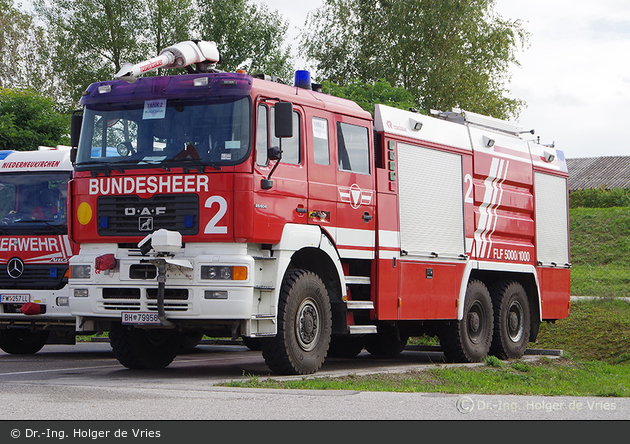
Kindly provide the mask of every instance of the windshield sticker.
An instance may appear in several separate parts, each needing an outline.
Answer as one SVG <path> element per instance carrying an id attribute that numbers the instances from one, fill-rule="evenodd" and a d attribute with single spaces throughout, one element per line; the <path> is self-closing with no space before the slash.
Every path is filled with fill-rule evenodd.
<path id="1" fill-rule="evenodd" d="M 221 156 L 221 160 L 231 160 L 231 153 L 222 153 Z"/>
<path id="2" fill-rule="evenodd" d="M 316 138 L 327 140 L 328 138 L 327 120 L 320 119 L 314 118 L 312 122 L 313 130 L 313 137 Z"/>
<path id="3" fill-rule="evenodd" d="M 240 141 L 226 141 L 225 144 L 225 149 L 231 150 L 240 149 Z"/>
<path id="4" fill-rule="evenodd" d="M 157 100 L 149 100 L 145 101 L 144 105 L 143 116 L 143 120 L 156 119 L 165 119 L 167 99 L 159 99 Z"/>

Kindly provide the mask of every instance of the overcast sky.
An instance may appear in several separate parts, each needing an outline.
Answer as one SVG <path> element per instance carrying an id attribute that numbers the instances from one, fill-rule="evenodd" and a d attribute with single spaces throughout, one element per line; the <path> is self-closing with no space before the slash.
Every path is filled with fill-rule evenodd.
<path id="1" fill-rule="evenodd" d="M 534 129 L 543 144 L 555 143 L 567 158 L 630 155 L 630 115 L 626 116 L 627 108 L 630 103 L 630 0 L 497 0 L 495 11 L 505 18 L 522 19 L 525 27 L 530 33 L 530 47 L 517 55 L 522 67 L 513 69 L 513 78 L 508 87 L 512 95 L 525 101 L 527 105 L 516 122 L 525 129 Z M 290 22 L 289 39 L 296 38 L 305 21 L 308 12 L 322 4 L 322 0 L 301 2 L 282 0 L 252 0 L 257 3 L 266 3 L 271 10 L 277 10 Z M 299 45 L 296 40 L 290 42 L 295 49 Z"/>

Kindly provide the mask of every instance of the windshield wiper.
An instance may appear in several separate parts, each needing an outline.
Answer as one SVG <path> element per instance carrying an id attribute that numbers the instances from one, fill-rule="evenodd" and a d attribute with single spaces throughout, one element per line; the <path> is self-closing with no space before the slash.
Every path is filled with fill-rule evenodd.
<path id="1" fill-rule="evenodd" d="M 186 158 L 178 159 L 173 158 L 165 160 L 165 162 L 179 163 L 186 164 L 192 164 L 195 166 L 190 169 L 197 169 L 200 173 L 204 172 L 206 166 L 212 167 L 218 171 L 221 171 L 221 166 L 215 163 L 206 161 L 199 159 Z"/>
<path id="2" fill-rule="evenodd" d="M 90 161 L 86 162 L 82 162 L 76 165 L 80 167 L 83 166 L 101 166 L 105 169 L 106 168 L 110 170 L 114 170 L 118 171 L 122 173 L 125 173 L 125 169 L 115 165 L 116 164 L 109 162 Z"/>
<path id="3" fill-rule="evenodd" d="M 54 225 L 49 222 L 54 222 L 54 220 L 40 220 L 34 219 L 36 220 L 22 220 L 16 223 L 25 223 L 29 224 L 36 223 L 42 223 L 53 229 L 57 231 L 61 234 L 65 234 L 65 230 L 56 225 Z"/>

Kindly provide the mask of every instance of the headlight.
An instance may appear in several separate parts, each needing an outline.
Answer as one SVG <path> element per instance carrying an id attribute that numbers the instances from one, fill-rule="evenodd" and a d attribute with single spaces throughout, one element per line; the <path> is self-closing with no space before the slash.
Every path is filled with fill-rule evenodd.
<path id="1" fill-rule="evenodd" d="M 216 280 L 247 280 L 247 266 L 201 266 L 201 279 Z"/>
<path id="2" fill-rule="evenodd" d="M 70 275 L 71 279 L 89 279 L 91 274 L 91 265 L 72 265 L 70 268 Z"/>
<path id="3" fill-rule="evenodd" d="M 88 297 L 88 289 L 74 289 L 74 293 L 73 293 L 75 298 L 78 297 Z"/>

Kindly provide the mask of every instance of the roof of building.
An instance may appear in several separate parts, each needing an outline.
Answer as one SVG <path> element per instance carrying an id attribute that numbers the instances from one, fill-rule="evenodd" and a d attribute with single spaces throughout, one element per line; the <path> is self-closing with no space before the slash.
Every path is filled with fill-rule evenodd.
<path id="1" fill-rule="evenodd" d="M 569 175 L 569 190 L 572 191 L 576 190 L 600 188 L 604 189 L 621 188 L 630 188 L 630 156 L 606 156 L 604 157 L 578 158 L 567 159 L 567 163 Z"/>

